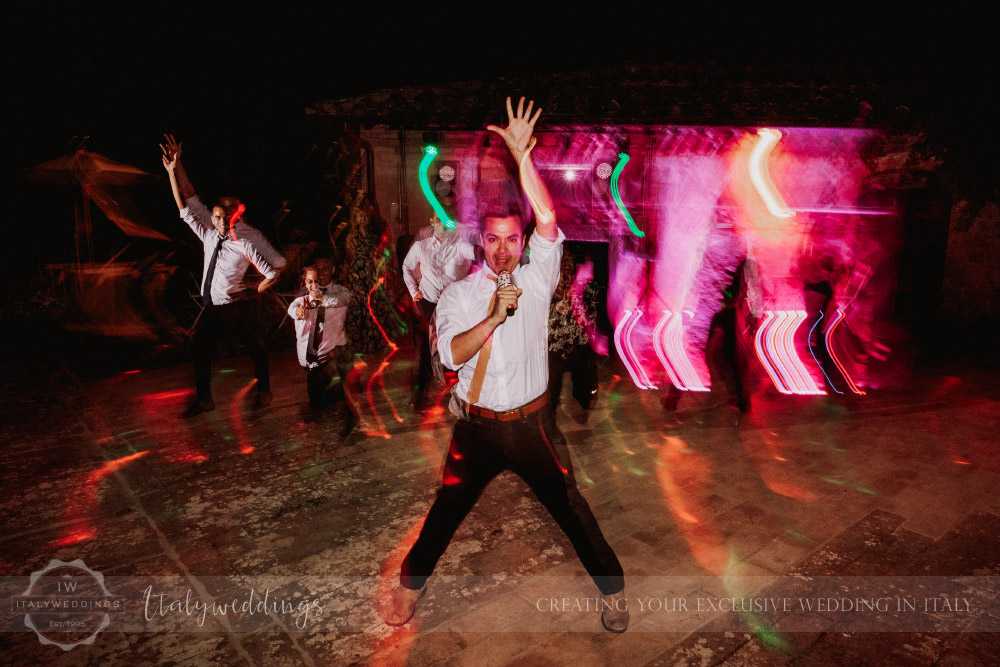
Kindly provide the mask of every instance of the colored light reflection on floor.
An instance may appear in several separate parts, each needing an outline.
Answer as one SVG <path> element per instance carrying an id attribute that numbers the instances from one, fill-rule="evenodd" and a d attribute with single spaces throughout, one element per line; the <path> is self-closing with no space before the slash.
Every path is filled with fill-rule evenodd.
<path id="1" fill-rule="evenodd" d="M 97 511 L 99 500 L 99 490 L 101 482 L 108 476 L 130 463 L 146 455 L 149 450 L 145 450 L 104 462 L 100 467 L 86 475 L 81 486 L 70 487 L 74 489 L 66 498 L 64 514 L 71 525 L 65 535 L 53 542 L 52 547 L 62 547 L 92 539 L 97 536 L 97 530 L 91 523 L 91 515 Z"/>
<path id="2" fill-rule="evenodd" d="M 662 464 L 655 467 L 656 474 L 667 508 L 676 520 L 676 525 L 684 538 L 690 552 L 697 562 L 709 572 L 720 575 L 725 572 L 729 559 L 724 537 L 715 526 L 709 511 L 700 506 L 698 499 L 711 487 L 711 468 L 708 460 L 699 453 L 683 453 L 692 450 L 682 438 L 663 434 L 663 442 L 659 449 L 657 460 Z"/>
<path id="3" fill-rule="evenodd" d="M 153 404 L 161 403 L 166 404 L 178 403 L 183 399 L 193 396 L 194 392 L 193 388 L 187 388 L 183 389 L 175 390 L 139 395 L 140 400 Z"/>
<path id="4" fill-rule="evenodd" d="M 256 451 L 251 442 L 249 434 L 246 428 L 242 412 L 242 405 L 249 390 L 258 382 L 254 379 L 236 393 L 230 406 L 230 419 L 237 436 L 240 448 L 240 455 L 247 455 Z"/>

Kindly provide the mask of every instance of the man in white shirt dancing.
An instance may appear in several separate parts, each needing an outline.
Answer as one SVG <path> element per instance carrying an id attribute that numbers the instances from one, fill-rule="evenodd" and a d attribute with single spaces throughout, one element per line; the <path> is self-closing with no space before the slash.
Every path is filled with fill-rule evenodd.
<path id="1" fill-rule="evenodd" d="M 342 403 L 346 412 L 344 425 L 340 432 L 341 437 L 346 437 L 358 422 L 345 396 L 344 387 L 351 366 L 352 356 L 347 345 L 347 337 L 344 331 L 344 324 L 351 294 L 344 286 L 334 284 L 320 285 L 320 272 L 314 265 L 303 269 L 303 282 L 308 294 L 295 298 L 288 307 L 288 314 L 293 318 L 296 337 L 297 356 L 300 364 L 306 371 L 306 382 L 311 411 L 316 412 L 332 404 Z"/>
<path id="2" fill-rule="evenodd" d="M 400 586 L 394 589 L 385 620 L 391 625 L 402 625 L 411 618 L 427 580 L 449 542 L 487 484 L 502 471 L 511 470 L 523 479 L 568 536 L 583 564 L 603 595 L 602 622 L 608 631 L 623 632 L 629 622 L 622 567 L 602 533 L 589 506 L 576 487 L 572 464 L 565 443 L 552 435 L 557 431 L 548 393 L 547 326 L 550 299 L 558 281 L 563 235 L 556 224 L 552 200 L 529 155 L 536 141 L 531 137 L 540 109 L 531 117 L 532 103 L 521 98 L 515 115 L 508 97 L 508 128 L 487 127 L 503 137 L 519 167 L 521 182 L 536 216 L 536 229 L 529 242 L 530 264 L 518 266 L 525 246 L 520 216 L 506 212 L 485 215 L 481 231 L 486 264 L 483 269 L 445 288 L 437 307 L 438 345 L 442 363 L 458 371 L 455 399 L 459 413 L 443 472 L 443 481 L 417 540 L 401 565 Z"/>
<path id="3" fill-rule="evenodd" d="M 241 216 L 244 208 L 235 197 L 221 197 L 211 211 L 202 203 L 186 174 L 181 161 L 182 145 L 166 134 L 166 144 L 161 144 L 162 161 L 168 175 L 174 199 L 182 218 L 203 243 L 204 257 L 201 288 L 204 309 L 192 342 L 196 381 L 196 398 L 181 416 L 189 418 L 215 409 L 211 391 L 211 360 L 215 342 L 223 336 L 234 335 L 241 339 L 254 363 L 258 391 L 254 405 L 255 409 L 271 403 L 268 354 L 259 334 L 259 327 L 253 312 L 253 303 L 243 298 L 245 273 L 251 264 L 265 277 L 257 286 L 257 292 L 265 292 L 276 280 L 284 260 L 263 238 L 263 234 L 243 223 Z"/>
<path id="4" fill-rule="evenodd" d="M 432 367 L 430 343 L 430 330 L 434 313 L 441 294 L 448 285 L 467 276 L 475 257 L 473 245 L 461 237 L 457 230 L 447 230 L 435 215 L 431 220 L 432 234 L 413 243 L 403 263 L 403 280 L 412 298 L 414 311 L 417 317 L 414 334 L 414 344 L 417 350 L 417 362 L 418 368 L 414 395 L 411 405 L 416 412 L 423 408 L 426 386 L 432 376 Z"/>

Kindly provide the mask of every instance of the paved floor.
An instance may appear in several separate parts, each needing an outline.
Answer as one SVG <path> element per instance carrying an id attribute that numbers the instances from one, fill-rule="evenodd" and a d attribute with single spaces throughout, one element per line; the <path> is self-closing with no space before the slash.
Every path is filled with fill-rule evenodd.
<path id="1" fill-rule="evenodd" d="M 15 366 L 2 392 L 0 573 L 8 596 L 53 559 L 82 562 L 104 575 L 113 594 L 135 595 L 93 643 L 67 651 L 42 643 L 13 609 L 0 636 L 3 664 L 512 665 L 838 664 L 987 665 L 1000 663 L 1000 486 L 1000 384 L 996 361 L 920 367 L 898 387 L 854 400 L 757 395 L 751 414 L 740 420 L 722 392 L 684 397 L 676 413 L 664 413 L 655 392 L 639 392 L 613 362 L 603 364 L 599 405 L 587 415 L 572 405 L 568 386 L 559 414 L 581 487 L 625 567 L 632 619 L 628 633 L 616 635 L 602 631 L 591 585 L 570 546 L 520 480 L 505 475 L 489 486 L 442 560 L 412 623 L 397 631 L 381 623 L 376 609 L 403 551 L 413 540 L 438 484 L 452 419 L 439 411 L 420 417 L 406 411 L 411 352 L 367 360 L 364 429 L 341 441 L 337 414 L 310 420 L 303 412 L 304 390 L 290 348 L 272 355 L 275 402 L 263 412 L 253 412 L 249 361 L 239 357 L 216 362 L 216 411 L 188 421 L 175 419 L 190 398 L 190 368 L 183 365 L 88 379 L 64 360 L 30 376 Z M 247 615 L 211 613 L 202 627 L 177 599 L 187 590 L 205 604 L 245 598 L 251 587 L 299 605 Z M 140 598 L 148 581 L 152 592 L 167 591 L 165 611 Z M 910 615 L 900 612 L 901 598 L 919 603 Z M 948 608 L 928 609 L 928 600 L 947 600 Z M 880 599 L 893 607 L 859 608 Z"/>

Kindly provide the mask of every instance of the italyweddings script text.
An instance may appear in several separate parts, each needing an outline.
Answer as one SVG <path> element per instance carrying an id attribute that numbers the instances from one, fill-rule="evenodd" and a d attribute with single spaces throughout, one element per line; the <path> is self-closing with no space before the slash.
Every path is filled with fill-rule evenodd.
<path id="1" fill-rule="evenodd" d="M 293 615 L 295 626 L 299 629 L 304 629 L 309 620 L 310 614 L 321 616 L 323 610 L 318 600 L 303 600 L 296 602 L 290 602 L 283 599 L 270 599 L 270 589 L 265 589 L 263 597 L 255 597 L 256 591 L 252 587 L 249 595 L 244 601 L 234 597 L 231 603 L 220 603 L 214 600 L 209 603 L 194 598 L 189 588 L 183 598 L 169 599 L 166 593 L 153 593 L 153 586 L 148 586 L 144 592 L 144 616 L 147 621 L 170 614 L 183 614 L 187 616 L 197 616 L 197 626 L 203 626 L 209 612 L 213 616 L 271 614 Z"/>

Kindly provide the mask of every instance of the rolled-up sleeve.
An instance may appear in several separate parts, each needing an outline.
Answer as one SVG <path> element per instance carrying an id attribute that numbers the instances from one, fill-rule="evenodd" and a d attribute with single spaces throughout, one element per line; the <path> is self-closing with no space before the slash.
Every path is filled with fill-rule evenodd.
<path id="1" fill-rule="evenodd" d="M 404 259 L 403 268 L 403 279 L 406 287 L 411 297 L 414 297 L 419 288 L 419 278 L 417 274 L 417 266 L 422 257 L 420 241 L 413 243 L 409 251 Z"/>
<path id="2" fill-rule="evenodd" d="M 253 245 L 243 242 L 244 253 L 247 258 L 260 273 L 267 279 L 271 279 L 276 278 L 278 274 L 278 270 L 273 267 Z"/>
<path id="3" fill-rule="evenodd" d="M 477 323 L 470 322 L 467 312 L 462 303 L 462 283 L 454 283 L 446 288 L 440 298 L 435 313 L 438 338 L 437 342 L 440 359 L 443 365 L 452 370 L 458 370 L 463 364 L 456 365 L 453 360 L 451 344 L 455 336 L 468 330 Z"/>
<path id="4" fill-rule="evenodd" d="M 556 240 L 542 238 L 538 233 L 533 233 L 529 239 L 530 261 L 528 265 L 523 268 L 519 275 L 519 279 L 522 287 L 529 285 L 541 293 L 551 296 L 559 282 L 563 242 L 566 237 L 560 228 Z"/>
<path id="5" fill-rule="evenodd" d="M 249 241 L 273 268 L 280 271 L 286 267 L 287 261 L 282 254 L 277 251 L 266 237 L 261 231 L 245 223 L 241 218 L 237 230 L 239 236 Z"/>
<path id="6" fill-rule="evenodd" d="M 329 307 L 347 307 L 351 299 L 351 292 L 344 287 L 338 286 L 327 295 Z"/>

